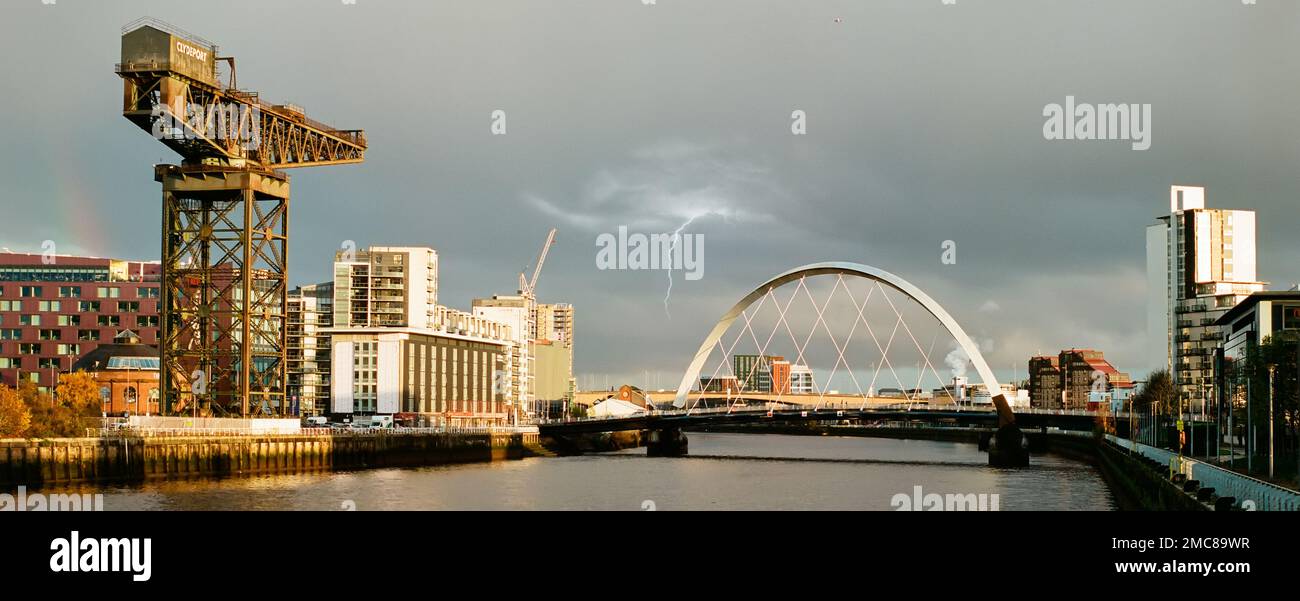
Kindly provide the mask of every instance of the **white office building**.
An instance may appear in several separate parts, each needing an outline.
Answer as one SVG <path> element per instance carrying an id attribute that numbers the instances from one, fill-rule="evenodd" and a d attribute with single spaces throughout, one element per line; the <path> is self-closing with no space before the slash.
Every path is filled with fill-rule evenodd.
<path id="1" fill-rule="evenodd" d="M 809 366 L 800 364 L 794 364 L 790 366 L 790 394 L 815 394 L 818 392 L 814 383 L 813 372 Z"/>
<path id="2" fill-rule="evenodd" d="M 1172 186 L 1170 192 L 1170 213 L 1159 218 L 1160 222 L 1147 228 L 1148 317 L 1148 360 L 1150 369 L 1169 369 L 1181 397 L 1190 401 L 1189 408 L 1197 411 L 1213 392 L 1213 355 L 1223 335 L 1214 324 L 1217 319 L 1252 293 L 1262 290 L 1265 283 L 1257 281 L 1256 260 L 1255 212 L 1249 211 L 1205 208 L 1205 188 L 1192 186 Z"/>

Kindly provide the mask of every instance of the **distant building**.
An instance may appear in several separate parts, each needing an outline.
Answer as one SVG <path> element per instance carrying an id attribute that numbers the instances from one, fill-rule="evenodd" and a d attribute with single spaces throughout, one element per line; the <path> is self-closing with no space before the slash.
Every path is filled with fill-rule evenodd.
<path id="1" fill-rule="evenodd" d="M 1118 403 L 1125 404 L 1136 394 L 1137 388 L 1137 383 L 1133 381 L 1119 382 L 1113 383 L 1111 390 L 1112 400 Z"/>
<path id="2" fill-rule="evenodd" d="M 775 359 L 771 363 L 772 392 L 779 395 L 791 394 L 791 363 L 783 359 Z"/>
<path id="3" fill-rule="evenodd" d="M 510 398 L 515 399 L 525 411 L 535 412 L 536 392 L 536 358 L 534 338 L 530 333 L 537 325 L 529 319 L 527 299 L 519 295 L 495 295 L 489 298 L 477 298 L 472 301 L 472 314 L 476 317 L 493 321 L 509 326 L 510 338 L 515 350 L 508 355 L 508 379 L 507 386 Z"/>
<path id="4" fill-rule="evenodd" d="M 421 329 L 389 328 L 332 328 L 332 360 L 331 412 L 337 414 L 392 414 L 409 425 L 435 427 L 471 427 L 505 425 L 510 417 L 505 399 L 494 391 L 495 374 L 502 366 L 506 340 Z"/>
<path id="5" fill-rule="evenodd" d="M 509 295 L 494 295 L 489 298 L 477 298 L 472 301 L 472 312 L 477 317 L 509 325 L 514 348 L 507 353 L 509 397 L 531 414 L 541 416 L 554 414 L 554 408 L 567 406 L 573 399 L 576 383 L 573 374 L 574 324 L 574 307 L 566 303 L 539 303 L 521 294 Z"/>
<path id="6" fill-rule="evenodd" d="M 1131 387 L 1132 380 L 1128 373 L 1118 371 L 1105 358 L 1103 352 L 1092 349 L 1068 349 L 1060 352 L 1056 358 L 1038 357 L 1031 358 L 1029 364 L 1029 393 L 1033 407 L 1049 409 L 1088 409 L 1092 392 L 1112 392 L 1116 387 L 1125 388 Z"/>
<path id="7" fill-rule="evenodd" d="M 613 396 L 613 398 L 633 404 L 639 407 L 644 408 L 652 404 L 645 391 L 635 386 L 629 385 L 622 385 L 619 389 Z"/>
<path id="8" fill-rule="evenodd" d="M 773 392 L 772 364 L 775 361 L 783 361 L 785 357 L 775 356 L 766 356 L 743 354 L 733 355 L 733 371 L 743 390 L 757 392 Z"/>
<path id="9" fill-rule="evenodd" d="M 629 402 L 615 398 L 608 398 L 593 405 L 588 414 L 591 417 L 621 417 L 634 415 L 645 412 L 645 408 Z"/>
<path id="10" fill-rule="evenodd" d="M 566 405 L 574 399 L 576 382 L 573 373 L 574 311 L 572 305 L 566 303 L 554 304 L 536 303 L 534 324 L 536 329 L 534 344 L 537 355 L 534 366 L 536 373 L 535 381 L 537 399 L 547 401 L 561 401 Z"/>
<path id="11" fill-rule="evenodd" d="M 70 372 L 85 372 L 93 377 L 98 387 L 103 413 L 107 416 L 160 415 L 160 354 L 157 347 L 143 344 L 136 332 L 125 330 L 114 337 L 111 343 L 102 344 L 78 358 L 71 368 Z"/>
<path id="12" fill-rule="evenodd" d="M 329 410 L 330 362 L 331 348 L 329 335 L 324 330 L 333 326 L 334 285 L 331 281 L 297 288 L 289 292 L 287 300 L 286 336 L 287 396 L 291 407 L 298 407 L 298 415 L 311 416 L 323 414 Z"/>
<path id="13" fill-rule="evenodd" d="M 397 327 L 432 329 L 437 304 L 438 262 L 437 252 L 427 247 L 387 247 L 375 246 L 362 250 L 336 252 L 334 264 L 333 297 L 333 325 L 340 328 Z"/>
<path id="14" fill-rule="evenodd" d="M 1059 356 L 1037 356 L 1030 358 L 1028 366 L 1028 390 L 1032 406 L 1040 408 L 1057 409 L 1061 408 L 1062 390 L 1062 382 L 1060 369 Z"/>
<path id="15" fill-rule="evenodd" d="M 572 376 L 572 354 L 570 348 L 549 340 L 539 340 L 534 342 L 536 377 L 536 396 L 539 402 L 556 403 L 562 407 L 574 397 L 575 380 Z"/>
<path id="16" fill-rule="evenodd" d="M 57 384 L 58 374 L 69 370 L 78 358 L 111 341 L 121 330 L 130 329 L 146 344 L 157 344 L 159 331 L 160 263 L 77 256 L 16 253 L 0 253 L 0 382 L 15 388 L 20 379 L 33 382 L 43 391 L 51 391 Z"/>
<path id="17" fill-rule="evenodd" d="M 795 364 L 790 366 L 790 394 L 813 394 L 817 393 L 812 370 L 809 366 L 800 364 Z"/>
<path id="18" fill-rule="evenodd" d="M 706 376 L 700 378 L 700 391 L 712 393 L 725 393 L 738 394 L 741 390 L 739 383 L 736 377 L 732 376 L 720 376 L 714 377 Z"/>
<path id="19" fill-rule="evenodd" d="M 972 391 L 970 387 L 968 378 L 965 376 L 954 376 L 951 383 L 942 387 L 934 389 L 930 392 L 930 397 L 938 404 L 965 404 L 971 402 L 970 396 Z"/>
<path id="20" fill-rule="evenodd" d="M 567 303 L 548 304 L 544 303 L 536 303 L 535 331 L 534 338 L 538 340 L 548 340 L 572 348 L 574 337 L 574 309 L 572 305 Z"/>
<path id="21" fill-rule="evenodd" d="M 1227 385 L 1234 386 L 1245 381 L 1234 367 L 1242 362 L 1250 351 L 1267 339 L 1284 331 L 1300 332 L 1300 291 L 1266 291 L 1254 293 L 1228 311 L 1217 320 L 1216 325 L 1226 334 L 1222 345 L 1228 378 Z"/>
<path id="22" fill-rule="evenodd" d="M 500 425 L 512 420 L 518 399 L 517 379 L 512 377 L 519 353 L 510 325 L 438 304 L 438 256 L 431 247 L 372 247 L 362 250 L 335 253 L 331 326 L 317 328 L 317 333 L 329 337 L 329 413 L 337 415 L 393 414 L 406 423 L 439 427 Z M 318 398 L 315 411 L 321 410 Z"/>
<path id="23" fill-rule="evenodd" d="M 1249 295 L 1263 290 L 1264 283 L 1256 280 L 1256 220 L 1254 211 L 1205 208 L 1205 187 L 1171 186 L 1170 214 L 1159 218 L 1160 223 L 1147 227 L 1148 318 L 1148 343 L 1152 368 L 1169 368 L 1180 397 L 1190 399 L 1194 408 L 1200 408 L 1213 384 L 1213 353 L 1222 336 L 1214 322 Z"/>

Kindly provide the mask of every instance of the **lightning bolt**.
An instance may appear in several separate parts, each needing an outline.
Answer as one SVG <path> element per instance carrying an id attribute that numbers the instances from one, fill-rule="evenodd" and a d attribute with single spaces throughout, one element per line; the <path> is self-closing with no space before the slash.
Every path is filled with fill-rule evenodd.
<path id="1" fill-rule="evenodd" d="M 671 258 L 678 244 L 682 237 L 681 232 L 693 222 L 699 215 L 691 216 L 691 217 L 673 232 L 672 243 L 669 254 Z M 671 315 L 669 311 L 669 302 L 673 285 L 672 268 L 671 263 L 667 269 L 668 285 L 664 301 L 664 307 L 666 316 L 671 320 Z"/>

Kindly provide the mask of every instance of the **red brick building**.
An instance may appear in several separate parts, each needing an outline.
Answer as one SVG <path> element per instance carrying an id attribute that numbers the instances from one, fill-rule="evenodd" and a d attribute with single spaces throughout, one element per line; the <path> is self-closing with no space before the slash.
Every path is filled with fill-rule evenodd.
<path id="1" fill-rule="evenodd" d="M 1104 352 L 1093 349 L 1068 349 L 1060 352 L 1056 357 L 1046 356 L 1032 357 L 1029 362 L 1029 387 L 1032 405 L 1037 408 L 1058 409 L 1088 409 L 1091 392 L 1113 392 L 1118 389 L 1128 390 L 1132 388 L 1132 380 L 1128 373 L 1118 371 L 1104 356 Z"/>
<path id="2" fill-rule="evenodd" d="M 782 358 L 778 358 L 771 362 L 772 388 L 772 393 L 783 395 L 791 393 L 791 364 Z"/>
<path id="3" fill-rule="evenodd" d="M 127 330 L 118 334 L 111 343 L 101 343 L 93 350 L 84 354 L 73 364 L 71 371 L 88 373 L 94 378 L 99 390 L 103 413 L 109 416 L 146 415 L 160 415 L 160 356 L 157 347 L 143 344 L 134 332 Z"/>
<path id="4" fill-rule="evenodd" d="M 102 258 L 18 253 L 0 253 L 0 382 L 13 387 L 22 379 L 32 381 L 46 391 L 57 385 L 58 373 L 69 371 L 78 358 L 103 344 L 110 344 L 121 331 L 130 330 L 138 334 L 142 344 L 158 345 L 160 283 L 161 265 L 157 262 L 138 262 Z"/>

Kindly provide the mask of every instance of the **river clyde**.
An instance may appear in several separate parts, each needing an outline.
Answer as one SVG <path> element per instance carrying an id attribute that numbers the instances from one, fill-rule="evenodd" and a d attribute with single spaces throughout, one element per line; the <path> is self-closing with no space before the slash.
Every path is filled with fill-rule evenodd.
<path id="1" fill-rule="evenodd" d="M 75 489 L 79 492 L 102 492 L 105 510 L 767 510 L 892 510 L 895 494 L 915 495 L 918 485 L 923 493 L 997 495 L 999 510 L 1112 510 L 1117 505 L 1099 472 L 1086 463 L 1050 454 L 1035 454 L 1029 468 L 1003 469 L 987 467 L 987 455 L 972 444 L 947 442 L 849 437 L 690 433 L 690 456 L 677 458 L 650 458 L 643 449 L 568 457 L 533 457 L 520 460 L 431 467 L 260 476 L 241 478 L 153 481 L 140 484 Z"/>

